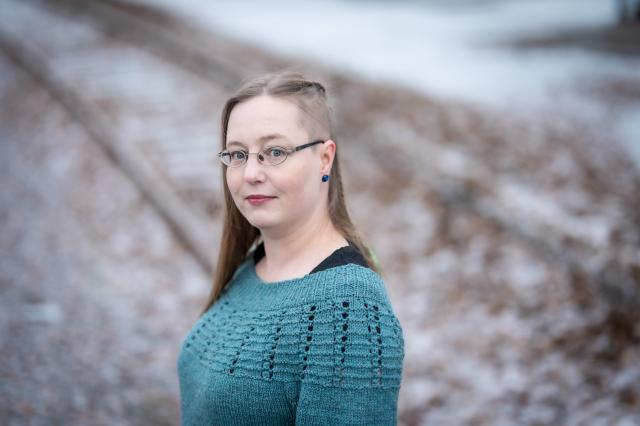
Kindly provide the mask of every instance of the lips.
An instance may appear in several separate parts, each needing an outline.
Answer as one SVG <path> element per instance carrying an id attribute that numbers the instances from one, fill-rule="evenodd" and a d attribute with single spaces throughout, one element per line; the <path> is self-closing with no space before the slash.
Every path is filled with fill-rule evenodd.
<path id="1" fill-rule="evenodd" d="M 257 200 L 264 199 L 275 198 L 274 196 L 270 196 L 259 194 L 253 194 L 255 195 L 250 195 L 245 198 L 248 199 L 252 199 Z"/>
<path id="2" fill-rule="evenodd" d="M 254 194 L 247 197 L 246 198 L 247 202 L 253 206 L 261 206 L 268 203 L 270 200 L 275 198 L 277 197 L 263 195 L 261 194 Z"/>

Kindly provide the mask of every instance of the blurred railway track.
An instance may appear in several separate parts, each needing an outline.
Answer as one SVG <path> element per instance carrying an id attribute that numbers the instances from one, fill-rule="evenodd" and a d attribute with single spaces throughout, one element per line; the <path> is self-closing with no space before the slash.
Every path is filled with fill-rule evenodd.
<path id="1" fill-rule="evenodd" d="M 35 55 L 19 41 L 8 35 L 0 32 L 0 48 L 14 63 L 45 88 L 66 112 L 87 132 L 91 139 L 99 144 L 107 154 L 125 173 L 143 193 L 176 233 L 177 237 L 187 246 L 204 269 L 209 273 L 214 272 L 210 257 L 210 245 L 203 237 L 204 225 L 198 216 L 194 214 L 178 196 L 174 188 L 151 165 L 134 146 L 121 142 L 105 121 L 92 103 L 84 99 L 71 87 L 66 83 L 64 77 L 59 76 L 51 70 L 46 60 Z"/>
<path id="2" fill-rule="evenodd" d="M 90 21 L 109 37 L 113 37 L 147 50 L 163 59 L 195 74 L 226 90 L 232 89 L 238 82 L 240 77 L 253 70 L 247 65 L 242 66 L 229 60 L 220 52 L 211 50 L 211 43 L 202 42 L 207 36 L 178 22 L 175 17 L 160 10 L 138 4 L 112 0 L 87 1 L 69 0 L 38 0 L 37 2 L 53 11 L 75 17 L 81 17 Z"/>

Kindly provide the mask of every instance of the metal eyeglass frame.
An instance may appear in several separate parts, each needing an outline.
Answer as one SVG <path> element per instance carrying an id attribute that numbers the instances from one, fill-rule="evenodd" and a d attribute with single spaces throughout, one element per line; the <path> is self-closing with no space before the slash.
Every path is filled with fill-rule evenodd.
<path id="1" fill-rule="evenodd" d="M 264 152 L 270 149 L 277 148 L 283 150 L 286 154 L 283 159 L 283 160 L 278 163 L 274 164 L 267 162 L 267 164 L 272 165 L 278 165 L 285 161 L 289 155 L 295 152 L 319 143 L 323 143 L 327 140 L 317 140 L 312 142 L 306 143 L 295 147 L 289 148 L 284 147 L 280 146 L 270 146 L 264 149 L 257 153 L 250 153 L 243 149 L 239 149 L 246 154 L 245 160 L 240 164 L 236 166 L 232 166 L 226 163 L 223 159 L 223 155 L 229 153 L 228 148 L 218 153 L 217 155 L 220 160 L 225 166 L 233 168 L 243 166 L 248 160 L 250 154 L 258 155 L 258 160 L 260 164 L 264 164 Z M 261 153 L 263 158 L 261 160 Z"/>

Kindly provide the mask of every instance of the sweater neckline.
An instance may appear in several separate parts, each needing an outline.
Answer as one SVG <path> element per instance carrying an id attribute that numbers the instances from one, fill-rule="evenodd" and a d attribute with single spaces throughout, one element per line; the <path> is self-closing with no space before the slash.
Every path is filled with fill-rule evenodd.
<path id="1" fill-rule="evenodd" d="M 250 268 L 249 268 L 253 278 L 257 281 L 260 286 L 271 287 L 277 286 L 281 286 L 292 283 L 298 283 L 305 280 L 308 280 L 311 276 L 322 273 L 324 270 L 308 273 L 303 276 L 289 279 L 268 282 L 264 281 L 257 273 L 256 268 L 255 256 L 251 255 L 249 260 Z M 329 258 L 334 255 L 338 252 L 343 250 L 348 249 L 353 246 L 350 243 L 349 245 L 340 247 L 334 251 L 331 255 L 324 259 Z"/>
<path id="2" fill-rule="evenodd" d="M 343 264 L 295 278 L 271 282 L 265 282 L 256 274 L 254 261 L 250 256 L 237 271 L 240 275 L 234 277 L 239 281 L 238 285 L 232 285 L 226 288 L 231 294 L 235 294 L 242 302 L 237 305 L 247 309 L 267 303 L 271 309 L 276 309 L 328 298 L 343 297 L 375 297 L 380 300 L 384 300 L 384 294 L 379 291 L 385 288 L 381 276 L 370 268 L 353 263 Z"/>

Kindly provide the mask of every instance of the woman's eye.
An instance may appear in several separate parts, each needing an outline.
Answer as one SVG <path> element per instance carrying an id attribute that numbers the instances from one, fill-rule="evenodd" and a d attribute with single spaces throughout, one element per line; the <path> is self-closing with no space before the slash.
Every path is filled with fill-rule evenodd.
<path id="1" fill-rule="evenodd" d="M 244 151 L 233 151 L 229 153 L 230 158 L 233 160 L 240 160 L 244 159 L 245 155 Z"/>
<path id="2" fill-rule="evenodd" d="M 268 154 L 269 155 L 273 157 L 279 157 L 285 154 L 284 150 L 280 148 L 269 148 L 267 152 Z"/>

